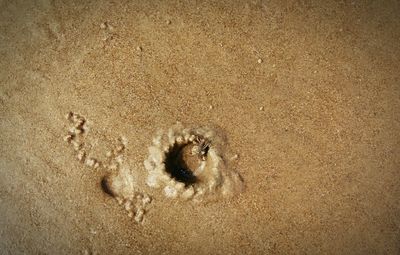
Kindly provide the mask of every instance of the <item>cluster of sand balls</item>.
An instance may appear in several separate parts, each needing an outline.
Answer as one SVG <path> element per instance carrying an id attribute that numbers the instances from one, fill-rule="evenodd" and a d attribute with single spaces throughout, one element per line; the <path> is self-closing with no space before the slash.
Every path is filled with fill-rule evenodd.
<path id="1" fill-rule="evenodd" d="M 71 127 L 64 139 L 68 143 L 73 147 L 78 161 L 90 167 L 99 171 L 104 171 L 104 177 L 101 181 L 101 187 L 103 191 L 117 200 L 120 205 L 122 205 L 127 212 L 129 217 L 133 217 L 136 222 L 139 223 L 143 222 L 144 216 L 148 210 L 153 199 L 148 194 L 138 191 L 137 186 L 136 179 L 129 167 L 124 160 L 124 154 L 128 140 L 122 137 L 117 139 L 115 147 L 106 153 L 106 161 L 98 160 L 98 159 L 90 156 L 90 149 L 86 146 L 87 121 L 84 117 L 76 113 L 70 112 L 66 115 L 66 119 L 71 123 Z"/>
<path id="2" fill-rule="evenodd" d="M 178 123 L 165 132 L 159 131 L 153 139 L 152 145 L 149 148 L 149 157 L 144 161 L 144 165 L 148 173 L 146 183 L 149 187 L 156 188 L 162 188 L 165 196 L 169 198 L 180 198 L 186 200 L 192 199 L 196 201 L 200 201 L 204 198 L 210 196 L 230 196 L 242 188 L 242 182 L 238 174 L 233 170 L 228 168 L 222 154 L 224 141 L 217 131 L 213 129 L 205 127 L 191 128 L 185 128 L 179 123 Z"/>
<path id="3" fill-rule="evenodd" d="M 117 175 L 112 177 L 107 177 L 107 183 L 110 193 L 127 212 L 129 217 L 133 217 L 136 222 L 139 223 L 143 222 L 145 215 L 149 209 L 152 199 L 148 194 L 134 190 L 130 190 L 130 184 L 127 185 L 126 181 L 131 179 L 125 175 L 126 173 L 121 172 Z"/>
<path id="4" fill-rule="evenodd" d="M 69 112 L 65 117 L 72 125 L 67 134 L 64 138 L 64 142 L 65 141 L 72 145 L 76 154 L 77 159 L 81 162 L 90 167 L 96 169 L 100 167 L 100 162 L 93 158 L 88 156 L 88 153 L 83 140 L 84 136 L 87 131 L 86 123 L 86 119 L 82 116 L 73 112 Z"/>
<path id="5" fill-rule="evenodd" d="M 152 199 L 149 195 L 144 192 L 139 191 L 136 177 L 129 167 L 124 161 L 122 152 L 124 151 L 124 145 L 120 144 L 111 153 L 109 152 L 107 156 L 110 158 L 108 163 L 104 165 L 108 168 L 107 173 L 102 180 L 101 184 L 103 191 L 117 200 L 118 204 L 122 205 L 127 212 L 129 217 L 133 217 L 136 222 L 140 224 L 143 220 L 145 215 L 149 209 Z"/>

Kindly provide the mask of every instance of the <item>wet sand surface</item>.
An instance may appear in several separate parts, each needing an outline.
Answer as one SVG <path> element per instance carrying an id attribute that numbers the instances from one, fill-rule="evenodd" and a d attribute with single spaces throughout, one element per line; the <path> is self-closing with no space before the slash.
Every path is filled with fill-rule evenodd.
<path id="1" fill-rule="evenodd" d="M 0 215 L 0 254 L 364 254 L 400 254 L 400 3 L 396 1 L 325 1 L 204 1 L 67 1 L 0 1 Z M 229 165 L 242 177 L 245 188 L 233 197 L 200 202 L 166 198 L 161 191 L 146 186 L 147 173 L 143 164 L 157 129 L 167 129 L 179 121 L 185 125 L 209 125 L 223 131 L 231 155 L 239 155 Z M 153 200 L 141 223 L 136 223 L 114 199 L 103 192 L 100 185 L 104 172 L 86 166 L 78 161 L 73 149 L 63 140 L 70 123 L 63 117 L 70 111 L 81 114 L 87 121 L 86 143 L 95 157 L 103 161 L 120 136 L 126 138 L 125 163 L 134 175 L 137 189 L 151 196 Z"/>

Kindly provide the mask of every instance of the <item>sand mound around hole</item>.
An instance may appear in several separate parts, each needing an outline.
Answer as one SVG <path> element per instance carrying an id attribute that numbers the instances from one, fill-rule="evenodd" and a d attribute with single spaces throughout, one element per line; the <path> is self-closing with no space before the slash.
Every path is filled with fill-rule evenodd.
<path id="1" fill-rule="evenodd" d="M 180 198 L 186 200 L 192 200 L 200 201 L 207 197 L 228 197 L 238 193 L 243 189 L 243 183 L 238 173 L 228 167 L 224 155 L 223 156 L 225 144 L 223 137 L 217 130 L 206 127 L 194 127 L 186 128 L 180 123 L 178 123 L 166 131 L 159 131 L 153 139 L 152 145 L 149 148 L 149 157 L 144 161 L 144 165 L 148 173 L 146 184 L 150 187 L 155 188 L 162 188 L 165 196 L 171 198 Z"/>

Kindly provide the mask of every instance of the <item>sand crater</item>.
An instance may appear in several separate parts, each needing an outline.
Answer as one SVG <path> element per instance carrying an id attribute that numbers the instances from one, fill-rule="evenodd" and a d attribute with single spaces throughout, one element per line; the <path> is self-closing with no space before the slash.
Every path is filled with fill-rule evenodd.
<path id="1" fill-rule="evenodd" d="M 162 188 L 166 197 L 173 198 L 181 198 L 187 200 L 191 199 L 200 200 L 208 196 L 230 196 L 241 190 L 242 184 L 239 174 L 227 167 L 223 154 L 224 150 L 224 141 L 221 135 L 216 130 L 206 127 L 201 127 L 185 128 L 182 124 L 178 123 L 166 131 L 159 131 L 153 139 L 153 143 L 149 148 L 149 156 L 144 162 L 145 167 L 148 172 L 147 185 L 154 188 Z"/>

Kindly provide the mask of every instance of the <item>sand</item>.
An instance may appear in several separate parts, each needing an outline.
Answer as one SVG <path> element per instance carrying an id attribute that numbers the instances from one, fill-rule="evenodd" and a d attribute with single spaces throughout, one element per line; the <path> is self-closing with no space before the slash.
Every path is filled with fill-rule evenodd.
<path id="1" fill-rule="evenodd" d="M 400 254 L 400 3 L 395 1 L 182 1 L 10 1 L 0 1 L 0 215 L 0 254 Z M 223 156 L 230 160 L 229 169 L 240 174 L 245 188 L 232 197 L 222 197 L 209 201 L 180 200 L 166 197 L 161 190 L 146 186 L 147 173 L 144 164 L 154 137 L 160 129 L 167 130 L 178 121 L 185 126 L 210 126 L 222 131 L 228 151 Z M 122 179 L 123 187 L 139 196 L 129 205 L 121 205 L 100 186 L 107 170 L 94 167 L 95 161 L 80 161 L 72 145 L 64 141 L 71 124 L 64 117 L 70 111 L 86 118 L 85 147 L 97 161 L 116 163 L 115 169 L 124 169 L 132 179 Z M 122 138 L 127 141 L 121 157 L 116 156 L 108 161 L 107 152 L 117 147 Z M 142 199 L 151 196 L 151 202 L 144 207 L 135 207 Z M 134 220 L 140 208 L 142 220 Z"/>

